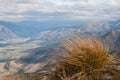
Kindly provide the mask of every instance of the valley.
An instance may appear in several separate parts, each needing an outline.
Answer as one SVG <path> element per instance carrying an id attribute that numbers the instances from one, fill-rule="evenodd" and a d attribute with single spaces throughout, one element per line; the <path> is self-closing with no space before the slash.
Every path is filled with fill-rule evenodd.
<path id="1" fill-rule="evenodd" d="M 62 46 L 59 44 L 61 43 L 75 35 L 82 37 L 87 37 L 92 36 L 100 38 L 101 40 L 104 44 L 106 48 L 109 48 L 109 51 L 112 52 L 118 52 L 120 49 L 119 44 L 120 46 L 120 21 L 118 20 L 119 21 L 109 22 L 103 22 L 105 21 L 97 22 L 89 22 L 76 26 L 63 27 L 59 28 L 50 29 L 43 31 L 41 31 L 33 37 L 29 36 L 28 35 L 32 34 L 30 33 L 26 36 L 23 35 L 27 33 L 22 32 L 17 32 L 17 30 L 9 29 L 13 27 L 12 26 L 7 29 L 5 25 L 1 27 L 2 32 L 0 32 L 0 55 L 0 74 L 5 75 L 17 73 L 39 73 L 43 74 L 48 72 L 46 71 L 52 67 L 54 68 L 56 62 L 55 61 L 53 57 L 59 57 L 63 56 L 58 52 L 64 50 Z M 6 28 L 5 31 L 3 30 L 2 29 L 2 28 Z M 1 23 L 0 25 L 2 25 Z M 13 28 L 15 28 L 14 26 Z M 31 30 L 30 32 L 32 32 Z M 23 34 L 20 34 L 21 33 Z"/>

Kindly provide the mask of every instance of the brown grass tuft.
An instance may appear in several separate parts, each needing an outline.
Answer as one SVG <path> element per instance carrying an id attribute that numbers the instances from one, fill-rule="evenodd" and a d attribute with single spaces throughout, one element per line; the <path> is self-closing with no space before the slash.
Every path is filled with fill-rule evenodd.
<path id="1" fill-rule="evenodd" d="M 115 56 L 111 55 L 110 56 L 103 46 L 99 39 L 94 37 L 84 38 L 74 37 L 74 38 L 67 40 L 64 44 L 64 48 L 66 49 L 65 54 L 67 54 L 64 59 L 65 60 L 58 60 L 58 67 L 56 67 L 56 70 L 47 78 L 50 80 L 109 80 L 106 78 L 112 78 L 112 80 L 114 80 L 114 77 L 118 75 L 115 74 L 117 73 L 116 70 L 114 63 L 115 62 L 117 63 Z M 114 65 L 111 67 L 109 66 Z M 118 80 L 117 78 L 116 80 Z"/>

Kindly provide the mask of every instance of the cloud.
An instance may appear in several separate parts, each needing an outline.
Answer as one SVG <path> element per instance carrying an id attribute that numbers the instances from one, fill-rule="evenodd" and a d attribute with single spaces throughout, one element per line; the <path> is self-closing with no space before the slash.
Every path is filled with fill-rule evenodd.
<path id="1" fill-rule="evenodd" d="M 31 20 L 62 20 L 73 19 L 80 20 L 97 19 L 111 19 L 120 18 L 119 16 L 120 12 L 120 4 L 119 6 L 120 0 L 87 0 L 0 0 L 0 20 L 14 21 Z"/>
<path id="2" fill-rule="evenodd" d="M 0 3 L 41 3 L 45 1 L 46 0 L 0 0 Z"/>

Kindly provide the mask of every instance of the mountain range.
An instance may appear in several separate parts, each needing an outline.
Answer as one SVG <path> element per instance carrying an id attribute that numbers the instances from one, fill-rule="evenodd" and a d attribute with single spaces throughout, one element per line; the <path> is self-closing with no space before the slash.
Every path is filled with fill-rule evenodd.
<path id="1" fill-rule="evenodd" d="M 120 21 L 118 20 L 116 21 L 105 21 L 91 22 L 87 22 L 83 24 L 81 24 L 74 26 L 66 26 L 54 27 L 56 26 L 46 27 L 40 26 L 41 23 L 40 22 L 32 23 L 32 22 L 28 25 L 23 22 L 16 23 L 14 22 L 10 22 L 0 21 L 0 25 L 4 27 L 5 28 L 7 28 L 10 32 L 15 33 L 13 34 L 23 38 L 30 37 L 35 38 L 36 35 L 36 39 L 47 40 L 51 40 L 55 39 L 59 40 L 63 36 L 68 35 L 66 36 L 73 34 L 79 34 L 77 33 L 92 35 L 90 34 L 94 35 L 99 34 L 97 35 L 102 35 L 110 31 L 110 30 L 114 30 L 119 28 L 120 24 Z M 14 35 L 12 34 L 8 34 L 12 36 Z"/>
<path id="2" fill-rule="evenodd" d="M 56 41 L 60 42 L 58 41 L 62 40 L 63 40 L 63 39 L 73 35 L 84 35 L 82 36 L 86 35 L 90 36 L 88 35 L 97 36 L 101 36 L 106 34 L 113 30 L 116 30 L 120 28 L 120 21 L 118 20 L 119 21 L 114 21 L 108 22 L 104 21 L 96 22 L 87 22 L 87 23 L 76 26 L 71 26 L 67 27 L 57 28 L 52 29 L 40 32 L 35 39 L 36 40 L 42 40 L 44 42 L 54 43 Z"/>
<path id="3" fill-rule="evenodd" d="M 31 37 L 31 38 L 24 42 L 26 43 L 19 44 L 17 44 L 11 45 L 14 47 L 7 46 L 9 47 L 5 47 L 6 49 L 1 52 L 0 51 L 0 55 L 4 56 L 4 61 L 3 58 L 0 58 L 0 61 L 5 63 L 0 63 L 0 65 L 2 64 L 1 69 L 3 69 L 3 73 L 5 71 L 10 71 L 13 69 L 14 65 L 16 65 L 15 69 L 17 70 L 14 72 L 18 72 L 22 69 L 23 72 L 28 73 L 43 73 L 49 68 L 54 66 L 55 61 L 53 57 L 61 57 L 60 53 L 59 55 L 59 50 L 65 50 L 60 46 L 60 42 L 61 42 L 70 37 L 75 35 L 84 36 L 94 36 L 100 38 L 106 48 L 108 48 L 111 53 L 114 52 L 118 52 L 119 55 L 120 47 L 120 20 L 116 20 L 118 21 L 107 21 L 93 22 L 89 22 L 75 26 L 59 27 L 50 28 L 42 30 L 41 31 L 40 27 L 38 32 L 35 30 L 39 27 L 34 28 L 35 23 L 33 26 L 29 27 L 21 27 L 25 25 L 23 25 L 18 23 L 4 22 L 0 22 L 0 38 L 1 40 L 14 39 L 20 37 L 24 39 L 24 38 Z M 32 31 L 34 36 L 31 36 L 32 33 Z M 31 29 L 28 29 L 29 28 Z M 37 33 L 34 33 L 35 32 Z M 28 36 L 25 36 L 26 35 Z M 9 66 L 6 66 L 7 65 Z"/>

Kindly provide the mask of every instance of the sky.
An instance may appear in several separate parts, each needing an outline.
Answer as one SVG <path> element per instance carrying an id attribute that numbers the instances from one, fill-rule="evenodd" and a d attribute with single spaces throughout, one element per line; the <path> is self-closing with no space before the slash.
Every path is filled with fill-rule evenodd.
<path id="1" fill-rule="evenodd" d="M 105 20 L 120 19 L 120 4 L 119 6 L 120 0 L 0 0 L 0 20 L 7 21 L 11 21 L 15 22 L 31 20 L 36 21 L 47 21 L 64 20 L 84 20 Z"/>

